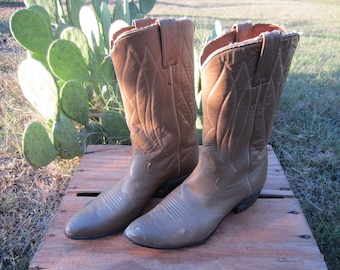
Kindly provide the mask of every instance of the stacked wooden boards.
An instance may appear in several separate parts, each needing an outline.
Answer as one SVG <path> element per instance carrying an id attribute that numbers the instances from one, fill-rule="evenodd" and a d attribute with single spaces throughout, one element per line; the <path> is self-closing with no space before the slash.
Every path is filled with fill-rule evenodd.
<path id="1" fill-rule="evenodd" d="M 131 243 L 120 233 L 100 239 L 90 240 L 70 240 L 64 235 L 63 230 L 68 219 L 102 191 L 107 189 L 123 176 L 130 162 L 131 146 L 117 146 L 101 145 L 99 146 L 89 146 L 70 182 L 67 192 L 62 201 L 58 211 L 49 227 L 44 239 L 30 264 L 30 269 L 175 269 L 248 269 L 300 269 L 316 270 L 327 269 L 326 265 L 300 207 L 298 200 L 294 197 L 288 182 L 272 148 L 268 145 L 269 165 L 266 183 L 260 197 L 254 205 L 245 211 L 239 214 L 230 213 L 221 224 L 213 236 L 203 245 L 176 250 L 158 250 L 140 247 Z M 152 199 L 146 208 L 150 208 L 157 203 L 157 199 Z"/>

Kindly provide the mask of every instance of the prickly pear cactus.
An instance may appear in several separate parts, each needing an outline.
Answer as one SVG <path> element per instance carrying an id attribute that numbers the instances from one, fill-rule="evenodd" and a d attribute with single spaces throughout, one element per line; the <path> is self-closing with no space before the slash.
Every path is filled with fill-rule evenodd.
<path id="1" fill-rule="evenodd" d="M 45 119 L 45 125 L 35 121 L 28 125 L 23 137 L 23 143 L 24 153 L 28 161 L 35 167 L 45 166 L 57 156 L 68 159 L 82 154 L 87 145 L 93 143 L 109 143 L 127 139 L 129 134 L 124 117 L 122 101 L 113 66 L 109 53 L 110 49 L 110 38 L 116 30 L 129 25 L 133 19 L 142 17 L 151 10 L 156 0 L 139 0 L 136 5 L 132 0 L 125 0 L 116 4 L 111 15 L 107 0 L 91 0 L 92 6 L 85 0 L 24 0 L 26 8 L 16 11 L 10 19 L 10 28 L 13 36 L 27 51 L 28 58 L 21 63 L 18 69 L 19 83 L 24 95 L 34 108 Z M 61 5 L 65 3 L 66 9 Z"/>

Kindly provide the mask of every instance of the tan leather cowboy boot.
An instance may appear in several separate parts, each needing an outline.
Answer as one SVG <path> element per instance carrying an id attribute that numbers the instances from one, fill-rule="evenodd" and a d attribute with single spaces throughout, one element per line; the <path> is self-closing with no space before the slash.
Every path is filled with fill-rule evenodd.
<path id="1" fill-rule="evenodd" d="M 100 237 L 113 233 L 124 228 L 141 213 L 145 205 L 155 191 L 162 186 L 181 183 L 185 177 L 189 175 L 196 166 L 198 159 L 198 143 L 195 125 L 196 115 L 196 109 L 194 93 L 193 64 L 193 40 L 194 28 L 192 22 L 186 19 L 176 20 L 159 20 L 144 19 L 135 21 L 132 27 L 125 28 L 114 35 L 112 42 L 112 50 L 111 54 L 121 92 L 133 150 L 131 162 L 124 178 L 109 190 L 102 193 L 82 210 L 69 220 L 64 231 L 68 237 L 74 239 L 84 239 Z"/>
<path id="2" fill-rule="evenodd" d="M 226 215 L 233 209 L 237 212 L 244 210 L 253 204 L 259 195 L 266 179 L 267 171 L 267 145 L 282 91 L 286 80 L 293 55 L 299 40 L 299 35 L 295 33 L 288 33 L 281 27 L 274 25 L 256 24 L 248 23 L 234 26 L 233 30 L 225 33 L 208 44 L 204 49 L 201 55 L 203 123 L 203 145 L 199 164 L 188 178 L 151 211 L 130 224 L 125 231 L 126 238 L 139 245 L 155 248 L 179 248 L 202 243 L 212 234 Z"/>

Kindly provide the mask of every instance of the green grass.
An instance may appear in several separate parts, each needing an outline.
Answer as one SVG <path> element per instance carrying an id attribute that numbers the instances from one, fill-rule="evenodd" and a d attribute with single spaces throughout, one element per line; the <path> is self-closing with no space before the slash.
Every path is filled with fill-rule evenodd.
<path id="1" fill-rule="evenodd" d="M 291 67 L 290 73 L 275 122 L 271 142 L 295 193 L 298 198 L 329 269 L 335 270 L 340 268 L 340 207 L 339 203 L 340 183 L 340 146 L 339 142 L 340 126 L 340 41 L 340 5 L 338 0 L 237 0 L 221 1 L 195 0 L 187 1 L 174 0 L 170 1 L 157 1 L 156 6 L 150 15 L 158 17 L 190 17 L 196 25 L 195 47 L 200 51 L 203 41 L 213 28 L 215 20 L 220 20 L 225 27 L 230 29 L 233 24 L 247 21 L 283 24 L 288 30 L 295 30 L 301 33 L 301 39 Z M 28 121 L 37 117 L 23 97 L 19 88 L 16 74 L 17 66 L 26 55 L 8 34 L 8 16 L 1 10 L 0 21 L 0 163 L 0 269 L 26 269 L 42 238 L 66 188 L 73 166 L 77 165 L 77 159 L 73 162 L 57 161 L 42 169 L 34 170 L 24 161 L 21 149 L 21 136 Z"/>

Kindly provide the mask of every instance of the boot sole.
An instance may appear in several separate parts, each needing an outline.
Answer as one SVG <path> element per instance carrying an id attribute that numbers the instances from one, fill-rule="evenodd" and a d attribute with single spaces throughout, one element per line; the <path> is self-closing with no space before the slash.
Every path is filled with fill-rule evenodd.
<path id="1" fill-rule="evenodd" d="M 97 239 L 112 235 L 119 232 L 124 230 L 127 226 L 127 225 L 123 226 L 122 226 L 116 229 L 106 233 L 90 236 L 72 236 L 68 235 L 64 230 L 64 234 L 68 237 L 67 238 L 74 240 L 86 240 Z"/>
<path id="2" fill-rule="evenodd" d="M 152 196 L 154 198 L 164 198 L 185 180 L 189 175 L 190 174 L 186 175 L 185 175 L 176 179 L 171 180 L 167 182 L 157 189 Z"/>
<path id="3" fill-rule="evenodd" d="M 255 203 L 258 198 L 263 187 L 257 190 L 257 191 L 246 198 L 244 199 L 234 207 L 233 212 L 237 214 L 245 210 Z"/>

